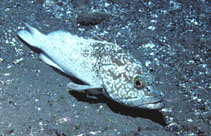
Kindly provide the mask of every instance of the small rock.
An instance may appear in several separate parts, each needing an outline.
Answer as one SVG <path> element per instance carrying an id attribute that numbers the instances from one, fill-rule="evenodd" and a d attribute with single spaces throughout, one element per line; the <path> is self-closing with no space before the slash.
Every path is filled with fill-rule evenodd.
<path id="1" fill-rule="evenodd" d="M 77 19 L 77 23 L 78 23 L 85 26 L 91 25 L 95 25 L 101 23 L 101 22 L 109 19 L 110 18 L 110 14 L 102 12 L 90 12 L 86 13 L 84 12 L 80 14 Z"/>

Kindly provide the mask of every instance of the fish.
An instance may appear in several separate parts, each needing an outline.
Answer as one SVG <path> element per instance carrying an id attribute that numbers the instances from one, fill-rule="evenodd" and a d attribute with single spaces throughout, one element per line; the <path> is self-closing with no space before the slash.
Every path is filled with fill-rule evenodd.
<path id="1" fill-rule="evenodd" d="M 126 50 L 116 43 L 105 41 L 107 40 L 100 40 L 89 38 L 85 38 L 74 35 L 66 31 L 59 30 L 45 34 L 42 33 L 37 29 L 33 27 L 26 23 L 24 23 L 26 27 L 24 30 L 18 30 L 17 36 L 31 46 L 37 48 L 41 50 L 39 57 L 43 62 L 57 69 L 70 76 L 80 80 L 84 84 L 71 81 L 67 84 L 68 91 L 73 91 L 80 92 L 84 93 L 86 91 L 91 94 L 95 95 L 98 94 L 103 95 L 116 102 L 128 107 L 153 110 L 162 109 L 164 105 L 163 98 L 160 90 L 156 88 L 155 81 L 155 76 L 146 69 L 146 67 L 128 51 Z"/>

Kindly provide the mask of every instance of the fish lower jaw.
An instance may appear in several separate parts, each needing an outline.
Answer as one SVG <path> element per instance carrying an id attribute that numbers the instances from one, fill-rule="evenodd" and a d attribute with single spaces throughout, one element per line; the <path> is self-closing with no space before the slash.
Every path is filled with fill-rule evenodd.
<path id="1" fill-rule="evenodd" d="M 143 104 L 137 107 L 144 109 L 148 109 L 155 110 L 162 109 L 164 107 L 164 103 L 161 101 L 157 101 L 159 102 L 149 103 Z"/>

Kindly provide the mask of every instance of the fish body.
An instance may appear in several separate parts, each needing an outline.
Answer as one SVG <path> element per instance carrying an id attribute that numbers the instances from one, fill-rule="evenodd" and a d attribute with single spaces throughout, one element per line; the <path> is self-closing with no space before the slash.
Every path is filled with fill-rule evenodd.
<path id="1" fill-rule="evenodd" d="M 101 93 L 117 102 L 125 105 L 131 107 L 141 108 L 148 109 L 159 109 L 163 107 L 163 99 L 161 96 L 160 92 L 154 85 L 154 76 L 136 59 L 128 52 L 122 48 L 118 45 L 110 42 L 91 39 L 87 39 L 73 35 L 68 32 L 64 31 L 58 31 L 52 32 L 46 35 L 41 33 L 40 31 L 26 24 L 27 30 L 22 30 L 18 32 L 18 36 L 24 41 L 30 45 L 34 47 L 38 48 L 42 51 L 40 54 L 40 59 L 49 65 L 54 67 L 69 75 L 70 75 L 84 82 L 86 84 L 79 84 L 71 82 L 66 86 L 72 91 L 77 91 L 82 92 L 87 89 L 91 93 L 96 94 Z"/>

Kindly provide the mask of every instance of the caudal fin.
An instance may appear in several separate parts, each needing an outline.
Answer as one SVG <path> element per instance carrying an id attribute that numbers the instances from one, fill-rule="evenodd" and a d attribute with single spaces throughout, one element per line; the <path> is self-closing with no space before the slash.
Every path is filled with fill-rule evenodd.
<path id="1" fill-rule="evenodd" d="M 42 49 L 43 41 L 45 41 L 46 37 L 47 36 L 43 34 L 36 29 L 30 26 L 29 24 L 25 23 L 24 23 L 27 28 L 30 31 L 24 30 L 22 30 L 17 33 L 18 36 L 27 43 L 32 46 Z"/>

